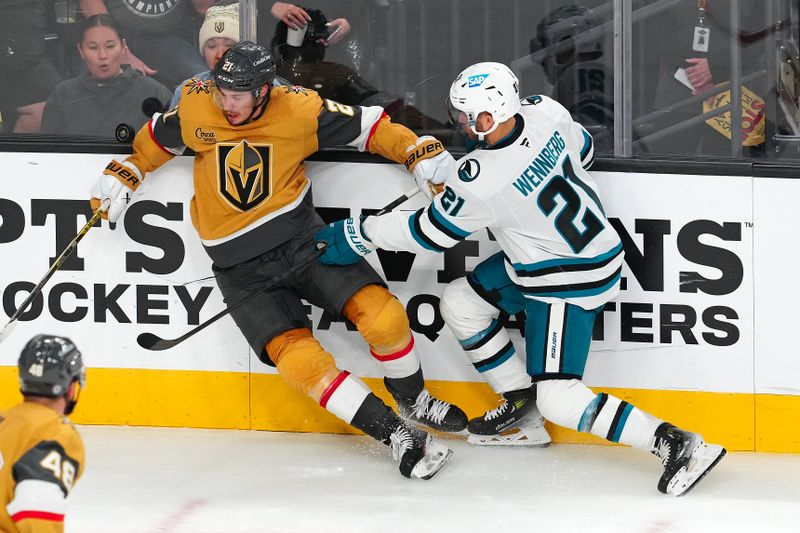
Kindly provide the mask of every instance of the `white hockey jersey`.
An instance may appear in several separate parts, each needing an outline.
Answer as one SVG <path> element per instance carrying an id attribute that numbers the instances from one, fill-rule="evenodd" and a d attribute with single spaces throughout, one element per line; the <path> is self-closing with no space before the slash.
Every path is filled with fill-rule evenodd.
<path id="1" fill-rule="evenodd" d="M 593 139 L 582 126 L 574 121 L 564 107 L 546 96 L 531 96 L 523 100 L 515 129 L 507 137 L 491 147 L 475 150 L 458 160 L 454 174 L 447 179 L 445 191 L 436 196 L 429 206 L 412 214 L 395 212 L 365 219 L 365 233 L 376 245 L 387 250 L 440 251 L 455 245 L 477 230 L 488 227 L 504 252 L 508 276 L 527 298 L 548 302 L 563 301 L 588 309 L 598 308 L 618 294 L 623 252 L 620 237 L 607 220 L 595 183 L 587 170 L 594 160 Z"/>

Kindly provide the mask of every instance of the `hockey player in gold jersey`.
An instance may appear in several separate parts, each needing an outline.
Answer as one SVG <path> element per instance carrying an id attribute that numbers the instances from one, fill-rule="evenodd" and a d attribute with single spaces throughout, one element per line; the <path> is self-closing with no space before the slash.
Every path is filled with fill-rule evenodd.
<path id="1" fill-rule="evenodd" d="M 227 51 L 216 65 L 212 81 L 191 80 L 184 86 L 178 107 L 156 116 L 135 135 L 132 155 L 122 162 L 112 161 L 91 190 L 93 206 L 109 199 L 108 220 L 117 220 L 126 207 L 126 200 L 146 175 L 189 147 L 194 153 L 194 194 L 190 208 L 192 221 L 212 262 L 216 280 L 228 305 L 239 301 L 289 269 L 296 269 L 292 276 L 232 312 L 232 317 L 261 361 L 276 366 L 285 381 L 343 420 L 390 446 L 404 476 L 429 479 L 445 462 L 452 451 L 395 414 L 359 378 L 337 368 L 333 358 L 314 337 L 301 298 L 354 323 L 370 347 L 371 354 L 383 368 L 386 385 L 406 419 L 445 431 L 465 430 L 467 417 L 458 407 L 431 396 L 425 388 L 420 363 L 405 310 L 366 261 L 341 270 L 310 260 L 314 232 L 324 225 L 312 206 L 311 185 L 305 174 L 304 159 L 324 147 L 347 145 L 404 163 L 424 191 L 429 182 L 441 183 L 454 161 L 435 138 L 418 136 L 403 126 L 392 123 L 380 107 L 353 107 L 322 98 L 314 91 L 298 86 L 271 86 L 275 68 L 265 48 L 243 40 Z"/>
<path id="2" fill-rule="evenodd" d="M 18 363 L 20 384 L 24 399 L 22 403 L 7 410 L 0 410 L 0 531 L 4 533 L 63 533 L 66 501 L 70 491 L 83 472 L 84 464 L 84 446 L 78 432 L 65 416 L 71 413 L 77 402 L 80 390 L 85 382 L 85 372 L 80 352 L 68 338 L 49 335 L 36 335 L 23 349 Z"/>

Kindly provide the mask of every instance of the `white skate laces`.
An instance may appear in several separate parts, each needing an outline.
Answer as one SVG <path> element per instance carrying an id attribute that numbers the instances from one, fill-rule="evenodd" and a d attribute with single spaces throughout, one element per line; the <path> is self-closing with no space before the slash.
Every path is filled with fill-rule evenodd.
<path id="1" fill-rule="evenodd" d="M 448 460 L 452 454 L 452 450 L 437 442 L 427 433 L 412 427 L 400 425 L 390 434 L 388 443 L 391 449 L 394 460 L 399 461 L 399 468 L 402 475 L 409 478 L 415 478 L 427 480 L 434 476 Z"/>
<path id="2" fill-rule="evenodd" d="M 661 458 L 662 466 L 666 467 L 668 462 L 670 461 L 670 456 L 672 447 L 670 443 L 665 439 L 660 439 L 654 451 L 657 456 Z"/>
<path id="3" fill-rule="evenodd" d="M 423 420 L 429 420 L 437 424 L 441 424 L 450 409 L 451 404 L 438 399 L 431 396 L 427 390 L 423 389 L 418 396 L 411 411 L 411 416 Z"/>
<path id="4" fill-rule="evenodd" d="M 399 426 L 390 436 L 390 446 L 392 453 L 393 460 L 400 460 L 407 450 L 412 449 L 414 442 L 410 430 L 404 426 Z"/>
<path id="5" fill-rule="evenodd" d="M 507 399 L 503 398 L 501 405 L 494 409 L 487 411 L 484 416 L 485 420 L 492 420 L 496 418 L 505 413 L 509 406 Z"/>

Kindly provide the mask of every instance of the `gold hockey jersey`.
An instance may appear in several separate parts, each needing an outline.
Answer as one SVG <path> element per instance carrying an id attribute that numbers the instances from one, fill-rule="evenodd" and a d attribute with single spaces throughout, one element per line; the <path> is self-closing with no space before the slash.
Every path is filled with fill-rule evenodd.
<path id="1" fill-rule="evenodd" d="M 82 474 L 84 466 L 84 447 L 81 437 L 68 419 L 49 408 L 32 402 L 24 402 L 10 409 L 0 411 L 0 531 L 7 533 L 62 533 L 67 497 L 74 484 Z"/>
<path id="2" fill-rule="evenodd" d="M 227 267 L 255 257 L 293 237 L 307 225 L 313 208 L 309 182 L 305 176 L 304 159 L 322 148 L 346 145 L 381 155 L 412 169 L 417 160 L 435 156 L 443 147 L 416 157 L 408 149 L 417 142 L 417 136 L 404 126 L 392 123 L 381 107 L 348 106 L 321 97 L 314 91 L 298 86 L 273 86 L 264 114 L 248 124 L 231 126 L 214 100 L 213 81 L 190 80 L 184 87 L 178 107 L 156 116 L 137 133 L 133 145 L 133 153 L 124 163 L 135 168 L 139 180 L 187 148 L 194 152 L 194 194 L 190 208 L 192 220 L 205 248 L 216 265 Z"/>

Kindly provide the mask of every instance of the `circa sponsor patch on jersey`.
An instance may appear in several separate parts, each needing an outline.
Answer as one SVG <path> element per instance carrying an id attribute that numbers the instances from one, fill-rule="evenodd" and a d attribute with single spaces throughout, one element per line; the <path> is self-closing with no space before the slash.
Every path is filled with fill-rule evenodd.
<path id="1" fill-rule="evenodd" d="M 479 174 L 481 169 L 479 161 L 475 159 L 468 159 L 463 162 L 459 168 L 458 172 L 458 176 L 460 180 L 466 182 L 470 182 L 477 178 Z"/>
<path id="2" fill-rule="evenodd" d="M 124 0 L 123 3 L 127 9 L 138 15 L 148 17 L 155 17 L 163 15 L 175 9 L 180 4 L 182 0 Z"/>
<path id="3" fill-rule="evenodd" d="M 184 85 L 189 88 L 188 94 L 190 95 L 194 93 L 198 94 L 203 93 L 208 94 L 213 82 L 211 79 L 207 80 L 203 80 L 196 78 L 192 78 Z"/>
<path id="4" fill-rule="evenodd" d="M 271 197 L 271 156 L 272 144 L 250 143 L 244 140 L 238 143 L 217 143 L 217 153 L 219 184 L 219 193 L 234 207 L 242 211 L 247 211 L 257 207 Z"/>
<path id="5" fill-rule="evenodd" d="M 216 141 L 215 132 L 211 131 L 204 131 L 201 127 L 197 127 L 195 131 L 195 136 L 199 139 L 206 143 L 215 143 Z"/>

